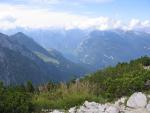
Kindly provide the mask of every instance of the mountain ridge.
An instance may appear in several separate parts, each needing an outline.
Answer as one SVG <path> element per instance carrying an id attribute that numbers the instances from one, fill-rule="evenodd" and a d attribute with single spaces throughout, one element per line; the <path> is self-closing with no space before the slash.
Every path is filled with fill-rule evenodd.
<path id="1" fill-rule="evenodd" d="M 20 32 L 14 35 L 11 36 L 7 36 L 8 35 L 0 34 L 0 42 L 1 44 L 0 47 L 1 47 L 1 53 L 5 53 L 6 55 L 1 54 L 1 61 L 7 60 L 8 59 L 7 63 L 9 64 L 14 64 L 15 65 L 14 68 L 12 67 L 12 70 L 9 68 L 10 70 L 7 70 L 9 74 L 6 75 L 6 76 L 12 76 L 14 80 L 13 82 L 12 81 L 8 79 L 2 79 L 4 82 L 7 83 L 7 81 L 10 81 L 9 83 L 11 84 L 11 81 L 13 84 L 14 82 L 17 83 L 17 81 L 15 79 L 18 79 L 15 76 L 18 72 L 19 75 L 18 76 L 22 76 L 26 78 L 25 76 L 26 73 L 29 77 L 28 79 L 20 80 L 19 84 L 21 82 L 22 83 L 26 82 L 27 80 L 32 80 L 34 84 L 35 83 L 36 84 L 42 83 L 42 81 L 45 82 L 47 81 L 50 80 L 54 81 L 66 81 L 72 79 L 74 75 L 77 75 L 80 76 L 86 72 L 86 70 L 84 70 L 82 71 L 83 68 L 80 65 L 75 64 L 72 62 L 64 58 L 61 54 L 59 54 L 59 52 L 56 54 L 56 51 L 51 51 L 50 53 L 49 51 L 46 50 L 36 43 L 35 41 L 24 34 Z M 50 61 L 50 62 L 45 62 L 42 58 L 37 55 L 36 52 L 39 52 L 40 54 L 44 55 L 52 59 L 56 60 L 61 63 L 59 64 Z M 27 66 L 27 64 L 30 65 L 30 62 L 31 64 L 35 64 L 35 69 L 33 68 L 27 68 L 31 66 Z M 3 66 L 6 72 L 6 69 L 5 68 L 7 68 L 6 65 L 5 65 L 6 63 L 2 64 L 2 62 L 1 62 L 1 66 Z M 23 75 L 21 75 L 21 68 L 26 69 L 24 71 L 22 70 L 22 72 L 26 72 Z M 9 57 L 8 53 L 11 56 L 11 53 L 13 57 Z M 16 65 L 20 65 L 20 67 L 15 67 Z M 12 71 L 15 74 L 9 73 L 10 72 Z M 39 80 L 38 81 L 35 81 L 34 78 Z M 17 62 L 14 62 L 13 59 L 16 59 L 15 61 Z M 1 72 L 1 75 L 3 74 L 3 71 Z M 36 74 L 33 73 L 35 70 Z M 37 74 L 37 77 L 35 77 L 34 75 L 36 75 Z M 20 69 L 19 73 L 17 70 L 19 70 Z M 27 62 L 24 62 L 24 60 Z M 29 78 L 32 78 L 32 79 L 29 79 Z M 34 76 L 33 78 L 31 77 Z M 3 49 L 4 47 L 5 49 Z M 15 55 L 17 56 L 15 57 Z M 7 57 L 6 57 L 7 54 Z M 20 60 L 19 60 L 20 57 Z M 17 59 L 18 59 L 18 62 Z M 27 73 L 30 72 L 30 73 Z"/>
<path id="2" fill-rule="evenodd" d="M 150 55 L 149 47 L 150 39 L 150 34 L 142 33 L 144 32 L 140 32 L 126 31 L 128 32 L 120 31 L 94 31 L 90 33 L 86 39 L 82 42 L 80 44 L 76 50 L 76 55 L 80 60 L 81 62 L 89 64 L 93 66 L 95 66 L 95 70 L 101 68 L 106 67 L 110 65 L 114 65 L 118 63 L 119 62 L 129 61 L 129 60 L 137 58 L 141 56 L 148 55 Z M 99 64 L 96 63 L 99 62 Z"/>

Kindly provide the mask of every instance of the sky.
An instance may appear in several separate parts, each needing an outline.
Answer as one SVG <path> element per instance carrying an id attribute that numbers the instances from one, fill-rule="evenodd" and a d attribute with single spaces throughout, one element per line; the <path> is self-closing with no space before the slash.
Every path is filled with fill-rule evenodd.
<path id="1" fill-rule="evenodd" d="M 150 27 L 150 0 L 0 0 L 0 29 L 8 30 L 7 29 L 23 28 L 30 29 L 28 28 L 37 29 L 62 28 L 68 29 L 77 28 L 83 29 L 94 28 L 102 30 L 111 29 L 119 29 L 117 28 L 126 29 L 136 29 L 140 28 L 145 29 L 149 29 Z"/>

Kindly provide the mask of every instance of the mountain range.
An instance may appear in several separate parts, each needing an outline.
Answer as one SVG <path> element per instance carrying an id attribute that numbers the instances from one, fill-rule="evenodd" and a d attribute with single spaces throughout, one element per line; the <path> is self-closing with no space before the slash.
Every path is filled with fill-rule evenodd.
<path id="1" fill-rule="evenodd" d="M 137 58 L 141 56 L 150 55 L 150 34 L 144 32 L 136 31 L 109 30 L 108 31 L 92 30 L 84 30 L 75 29 L 71 30 L 67 30 L 35 31 L 23 31 L 26 33 L 19 32 L 15 34 L 9 36 L 1 33 L 0 36 L 0 80 L 4 81 L 7 84 L 18 84 L 24 83 L 29 80 L 32 80 L 34 84 L 39 84 L 46 82 L 50 80 L 58 82 L 63 81 L 67 81 L 75 78 L 76 77 L 80 77 L 86 74 L 106 67 L 115 65 L 119 62 L 125 62 Z"/>
<path id="2" fill-rule="evenodd" d="M 126 31 L 101 31 L 95 30 L 90 33 L 85 40 L 80 43 L 76 50 L 76 55 L 81 62 L 87 64 L 91 65 L 93 68 L 95 70 L 106 67 L 115 65 L 119 62 L 124 62 L 132 60 L 130 59 L 135 59 L 141 56 L 150 55 L 150 34 L 144 33 L 145 32 Z"/>
<path id="3" fill-rule="evenodd" d="M 118 29 L 101 31 L 102 30 L 94 30 L 96 29 L 90 30 L 72 29 L 70 30 L 57 29 L 53 30 L 32 30 L 28 31 L 24 30 L 23 31 L 29 35 L 31 35 L 34 40 L 46 49 L 53 48 L 61 52 L 63 55 L 65 57 L 73 62 L 79 63 L 86 67 L 87 68 L 88 66 L 88 70 L 93 71 L 109 66 L 113 66 L 117 64 L 119 62 L 124 62 L 128 61 L 132 59 L 135 59 L 141 56 L 150 55 L 150 45 L 149 47 L 150 41 L 150 34 L 147 32 L 132 30 L 125 31 L 123 30 Z"/>
<path id="4" fill-rule="evenodd" d="M 20 32 L 19 33 L 9 36 L 1 33 L 0 36 L 0 80 L 1 80 L 6 84 L 22 84 L 29 80 L 33 81 L 34 84 L 37 84 L 47 82 L 51 80 L 54 81 L 66 81 L 72 79 L 76 76 L 78 76 L 82 75 L 86 73 L 86 69 L 81 66 L 70 61 L 63 57 L 63 55 L 54 49 L 48 50 L 45 49 L 38 44 L 32 39 L 24 34 Z"/>

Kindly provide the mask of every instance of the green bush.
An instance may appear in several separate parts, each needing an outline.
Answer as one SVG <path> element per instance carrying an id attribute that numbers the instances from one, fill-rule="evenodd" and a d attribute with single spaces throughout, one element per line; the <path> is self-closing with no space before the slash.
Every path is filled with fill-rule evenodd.
<path id="1" fill-rule="evenodd" d="M 0 113 L 31 113 L 33 110 L 33 108 L 30 95 L 25 92 L 26 91 L 21 91 L 20 89 L 13 87 L 5 87 L 1 85 L 0 86 Z"/>

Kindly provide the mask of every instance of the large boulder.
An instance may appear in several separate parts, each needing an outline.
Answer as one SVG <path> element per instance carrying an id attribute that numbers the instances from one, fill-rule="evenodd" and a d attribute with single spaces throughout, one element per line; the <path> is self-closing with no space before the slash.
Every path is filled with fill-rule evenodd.
<path id="1" fill-rule="evenodd" d="M 147 104 L 147 99 L 146 95 L 140 92 L 136 93 L 133 93 L 135 94 L 131 95 L 127 102 L 127 106 L 133 108 L 144 108 Z"/>

